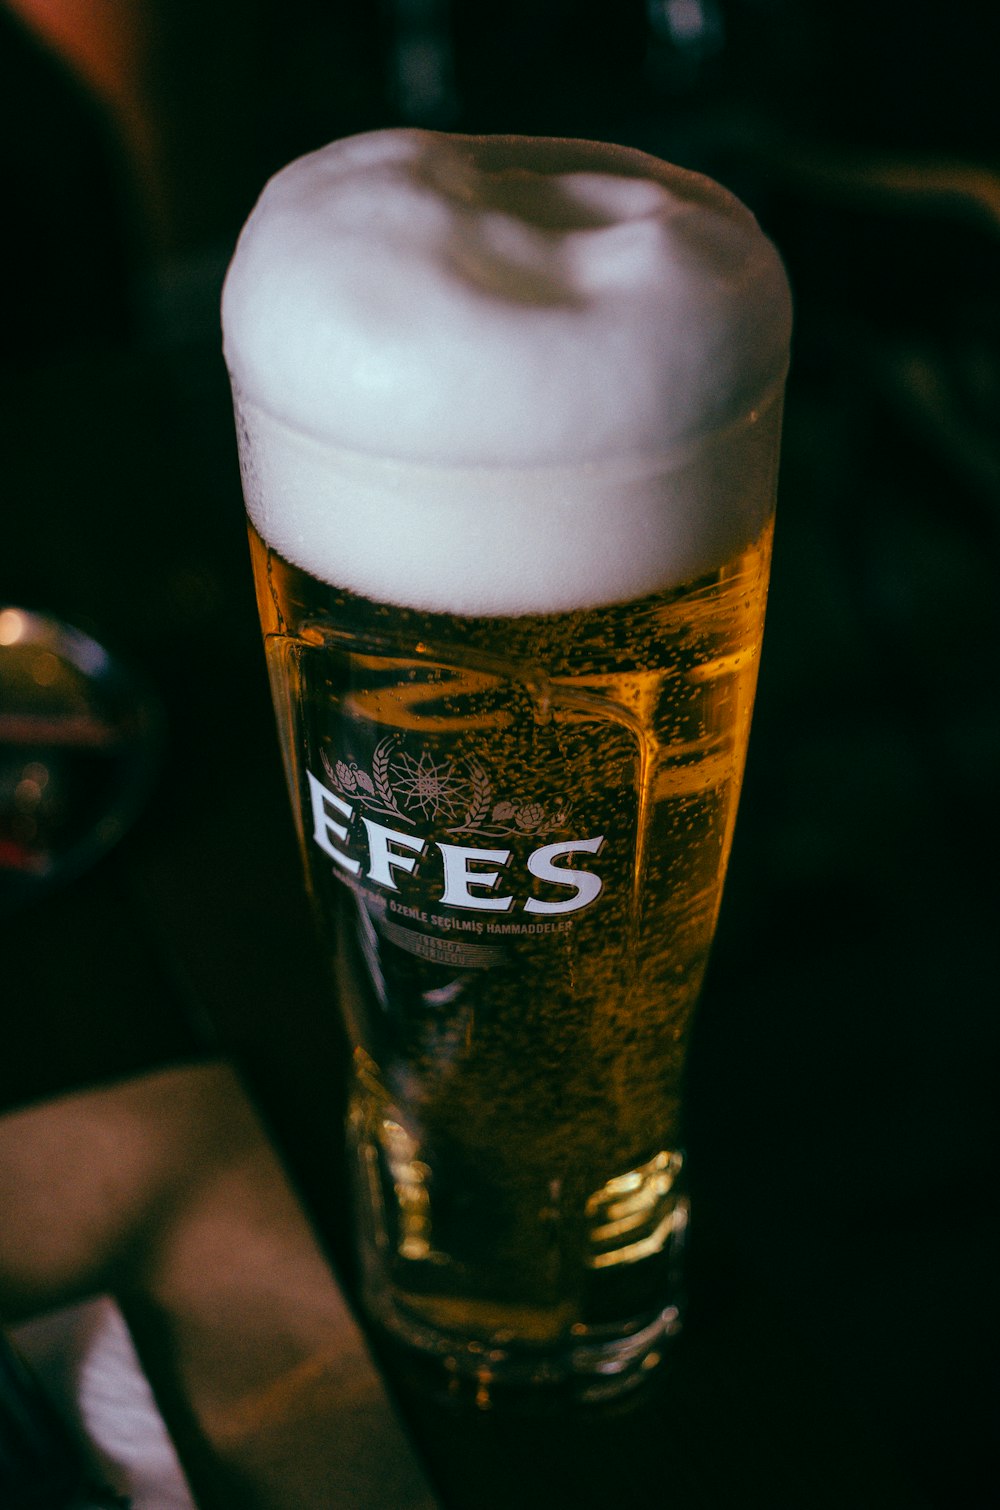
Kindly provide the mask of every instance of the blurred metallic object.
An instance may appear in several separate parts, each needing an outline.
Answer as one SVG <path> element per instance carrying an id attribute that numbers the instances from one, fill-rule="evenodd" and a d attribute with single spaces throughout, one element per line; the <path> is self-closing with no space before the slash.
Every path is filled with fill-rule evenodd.
<path id="1" fill-rule="evenodd" d="M 650 32 L 655 40 L 667 43 L 690 60 L 697 62 L 721 50 L 725 42 L 726 31 L 722 9 L 716 0 L 647 0 L 647 14 Z"/>
<path id="2" fill-rule="evenodd" d="M 405 122 L 427 127 L 446 127 L 455 120 L 458 109 L 455 86 L 452 30 L 449 0 L 391 0 L 390 93 Z"/>
<path id="3" fill-rule="evenodd" d="M 792 188 L 837 199 L 844 203 L 904 211 L 913 210 L 924 213 L 949 212 L 1000 232 L 1000 172 L 982 163 L 931 156 L 892 154 L 869 150 L 859 151 L 806 144 L 763 132 L 749 134 L 745 139 L 754 156 Z"/>
<path id="4" fill-rule="evenodd" d="M 54 882 L 67 880 L 89 866 L 120 839 L 142 807 L 156 769 L 162 721 L 158 700 L 147 686 L 86 634 L 49 616 L 12 606 L 0 606 L 0 910 L 11 910 Z"/>

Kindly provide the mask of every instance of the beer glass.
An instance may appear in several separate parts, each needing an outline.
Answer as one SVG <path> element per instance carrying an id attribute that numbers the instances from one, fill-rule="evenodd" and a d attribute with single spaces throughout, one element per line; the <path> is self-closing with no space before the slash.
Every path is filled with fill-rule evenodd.
<path id="1" fill-rule="evenodd" d="M 405 363 L 393 322 L 407 323 L 398 286 L 386 283 L 384 318 L 373 316 L 375 356 L 348 369 L 328 352 L 342 338 L 328 318 L 319 365 L 279 377 L 284 347 L 269 335 L 256 359 L 241 340 L 261 282 L 269 322 L 276 302 L 300 297 L 304 271 L 277 259 L 274 280 L 246 232 L 228 281 L 224 317 L 267 662 L 308 887 L 332 971 L 329 999 L 316 1012 L 338 1011 L 352 1050 L 349 1141 L 364 1299 L 371 1320 L 441 1367 L 442 1377 L 471 1379 L 481 1398 L 546 1386 L 595 1400 L 633 1387 L 659 1359 L 664 1341 L 680 1326 L 679 1260 L 688 1213 L 678 1132 L 685 1046 L 715 927 L 745 758 L 767 589 L 788 316 L 787 290 L 774 252 L 745 211 L 715 187 L 622 150 L 584 144 L 528 144 L 530 173 L 588 173 L 586 193 L 604 195 L 599 211 L 567 209 L 570 179 L 539 205 L 536 185 L 511 205 L 505 151 L 525 178 L 517 144 L 384 132 L 314 154 L 308 192 L 275 180 L 292 209 L 325 193 L 323 173 L 341 164 L 362 168 L 375 244 L 387 234 L 376 195 L 387 160 L 385 199 L 397 192 L 401 163 L 437 201 L 481 195 L 487 216 L 525 222 L 550 255 L 568 223 L 572 233 L 642 222 L 661 213 L 641 198 L 665 173 L 694 198 L 697 233 L 687 234 L 671 266 L 696 258 L 666 324 L 650 338 L 642 319 L 633 328 L 638 379 L 621 362 L 619 316 L 584 333 L 599 346 L 582 408 L 568 371 L 567 400 L 553 419 L 564 455 L 548 445 L 548 416 L 561 403 L 538 384 L 535 354 L 545 355 L 550 307 L 565 296 L 525 253 L 502 265 L 500 336 L 515 335 L 513 360 L 529 393 L 524 426 L 531 430 L 523 457 L 508 444 L 504 415 L 510 400 L 505 367 L 465 415 L 462 296 L 449 308 L 446 358 L 460 376 L 414 419 L 391 385 Z M 694 411 L 653 446 L 631 421 L 644 408 L 638 383 L 659 383 L 657 405 Z M 349 445 L 307 413 L 314 387 L 343 383 Z M 382 420 L 383 454 L 375 454 L 357 398 L 367 382 Z M 646 347 L 669 339 L 685 349 L 687 380 L 674 352 L 648 377 Z M 619 176 L 632 197 L 628 214 L 589 178 Z M 597 455 L 586 416 L 616 410 Z M 693 357 L 691 299 L 711 307 Z M 514 232 L 489 222 L 505 256 Z M 620 251 L 602 243 L 601 278 Z M 287 402 L 287 385 L 301 383 L 305 406 Z M 380 341 L 393 365 L 388 386 L 379 364 Z M 400 256 L 403 288 L 416 251 Z M 453 177 L 475 159 L 458 192 Z"/>

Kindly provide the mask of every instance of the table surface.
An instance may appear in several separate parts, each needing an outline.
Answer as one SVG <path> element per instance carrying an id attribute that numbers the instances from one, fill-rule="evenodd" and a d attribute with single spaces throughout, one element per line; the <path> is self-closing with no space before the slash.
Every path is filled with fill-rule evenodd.
<path id="1" fill-rule="evenodd" d="M 2 401 L 12 437 L 0 585 L 5 600 L 52 610 L 122 652 L 156 687 L 167 713 L 162 770 L 134 831 L 90 872 L 5 922 L 0 1176 L 6 1181 L 0 1268 L 0 1309 L 12 1320 L 100 1289 L 118 1294 L 201 1506 L 411 1506 L 569 1505 L 836 1507 L 912 1510 L 986 1503 L 997 1345 L 995 1200 L 997 1020 L 995 1001 L 996 536 L 980 493 L 951 483 L 933 435 L 901 417 L 876 382 L 898 347 L 881 346 L 862 371 L 834 365 L 844 347 L 816 319 L 790 399 L 772 603 L 757 720 L 726 903 L 692 1052 L 687 1098 L 694 1217 L 688 1323 L 654 1389 L 631 1409 L 543 1419 L 441 1408 L 389 1349 L 376 1374 L 329 1267 L 351 1288 L 339 1159 L 341 1040 L 327 1009 L 326 967 L 308 925 L 259 650 L 224 372 L 210 344 L 64 353 L 5 374 Z"/>

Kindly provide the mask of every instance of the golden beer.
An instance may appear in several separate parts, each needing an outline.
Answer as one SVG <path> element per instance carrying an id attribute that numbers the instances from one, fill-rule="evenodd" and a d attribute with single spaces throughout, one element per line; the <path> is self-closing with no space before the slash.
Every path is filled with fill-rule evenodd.
<path id="1" fill-rule="evenodd" d="M 309 884 L 355 1051 L 351 1133 L 356 1159 L 370 1310 L 390 1331 L 481 1370 L 488 1354 L 526 1377 L 557 1350 L 583 1374 L 611 1337 L 623 1371 L 676 1316 L 670 1277 L 685 1217 L 678 1112 L 685 1042 L 715 926 L 744 764 L 764 616 L 771 529 L 722 569 L 673 591 L 597 610 L 502 619 L 429 614 L 376 603 L 323 584 L 281 559 L 251 530 L 255 576 L 272 687 Z M 556 845 L 551 870 L 530 857 Z"/>

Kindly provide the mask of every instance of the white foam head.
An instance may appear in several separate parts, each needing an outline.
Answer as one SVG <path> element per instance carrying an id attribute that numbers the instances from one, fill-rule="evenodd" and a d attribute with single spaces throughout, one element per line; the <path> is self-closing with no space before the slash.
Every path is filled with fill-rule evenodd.
<path id="1" fill-rule="evenodd" d="M 770 512 L 790 326 L 788 287 L 777 254 L 747 209 L 715 183 L 635 151 L 586 142 L 458 137 L 405 129 L 339 141 L 290 165 L 270 181 L 242 233 L 224 288 L 225 355 L 234 385 L 247 509 L 260 534 L 280 553 L 320 578 L 372 597 L 436 610 L 512 614 L 589 606 L 629 599 L 711 570 L 756 536 Z"/>

